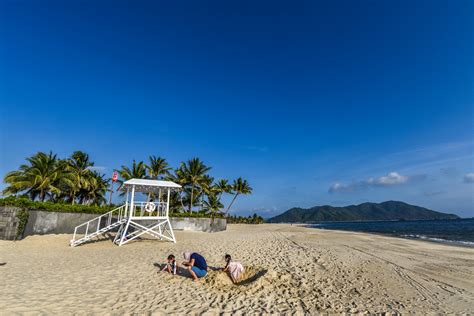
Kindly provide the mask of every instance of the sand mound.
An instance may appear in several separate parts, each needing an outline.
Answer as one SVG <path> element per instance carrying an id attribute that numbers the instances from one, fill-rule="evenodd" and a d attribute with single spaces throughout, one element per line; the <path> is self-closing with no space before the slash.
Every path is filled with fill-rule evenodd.
<path id="1" fill-rule="evenodd" d="M 205 278 L 205 284 L 211 287 L 224 290 L 226 289 L 239 287 L 241 288 L 245 286 L 251 285 L 258 282 L 260 278 L 267 274 L 267 270 L 259 267 L 245 267 L 245 270 L 243 274 L 239 283 L 234 284 L 229 276 L 226 272 L 220 271 L 209 271 L 207 276 Z"/>

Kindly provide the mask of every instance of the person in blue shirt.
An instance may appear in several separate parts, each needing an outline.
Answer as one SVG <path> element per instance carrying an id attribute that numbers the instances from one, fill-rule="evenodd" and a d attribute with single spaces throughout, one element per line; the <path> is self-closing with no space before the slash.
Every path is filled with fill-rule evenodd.
<path id="1" fill-rule="evenodd" d="M 183 255 L 185 262 L 183 262 L 183 265 L 187 266 L 188 270 L 190 273 L 194 281 L 197 282 L 200 278 L 204 277 L 207 273 L 208 266 L 204 257 L 198 253 L 194 252 L 187 251 L 183 253 Z"/>

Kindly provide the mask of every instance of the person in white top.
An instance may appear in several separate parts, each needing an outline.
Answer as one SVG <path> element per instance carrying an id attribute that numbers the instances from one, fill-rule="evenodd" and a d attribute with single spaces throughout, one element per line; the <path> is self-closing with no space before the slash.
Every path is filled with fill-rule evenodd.
<path id="1" fill-rule="evenodd" d="M 167 258 L 167 262 L 166 264 L 161 271 L 165 271 L 175 275 L 177 274 L 177 263 L 174 255 L 170 254 Z"/>
<path id="2" fill-rule="evenodd" d="M 227 254 L 225 256 L 225 260 L 226 264 L 224 268 L 223 267 L 223 271 L 228 273 L 232 280 L 234 284 L 239 283 L 241 280 L 242 275 L 244 271 L 244 267 L 241 263 L 236 261 L 232 261 L 231 255 Z"/>

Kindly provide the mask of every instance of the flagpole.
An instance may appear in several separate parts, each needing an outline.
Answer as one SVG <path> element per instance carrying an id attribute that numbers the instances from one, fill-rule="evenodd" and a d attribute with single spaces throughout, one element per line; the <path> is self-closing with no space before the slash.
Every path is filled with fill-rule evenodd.
<path id="1" fill-rule="evenodd" d="M 118 178 L 118 174 L 117 171 L 114 171 L 111 179 L 111 186 L 109 200 L 109 205 L 113 204 L 112 203 L 112 198 L 114 182 L 116 182 Z"/>
<path id="2" fill-rule="evenodd" d="M 113 204 L 112 203 L 112 199 L 113 187 L 115 181 L 112 180 L 110 193 L 109 200 L 109 205 Z"/>

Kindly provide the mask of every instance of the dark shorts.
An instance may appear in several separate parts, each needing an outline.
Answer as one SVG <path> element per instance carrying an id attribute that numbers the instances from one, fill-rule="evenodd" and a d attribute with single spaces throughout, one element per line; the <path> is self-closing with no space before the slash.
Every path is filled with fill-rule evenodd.
<path id="1" fill-rule="evenodd" d="M 200 278 L 204 277 L 207 273 L 207 271 L 205 270 L 203 270 L 195 266 L 194 265 L 191 269 L 196 275 L 199 279 Z"/>

